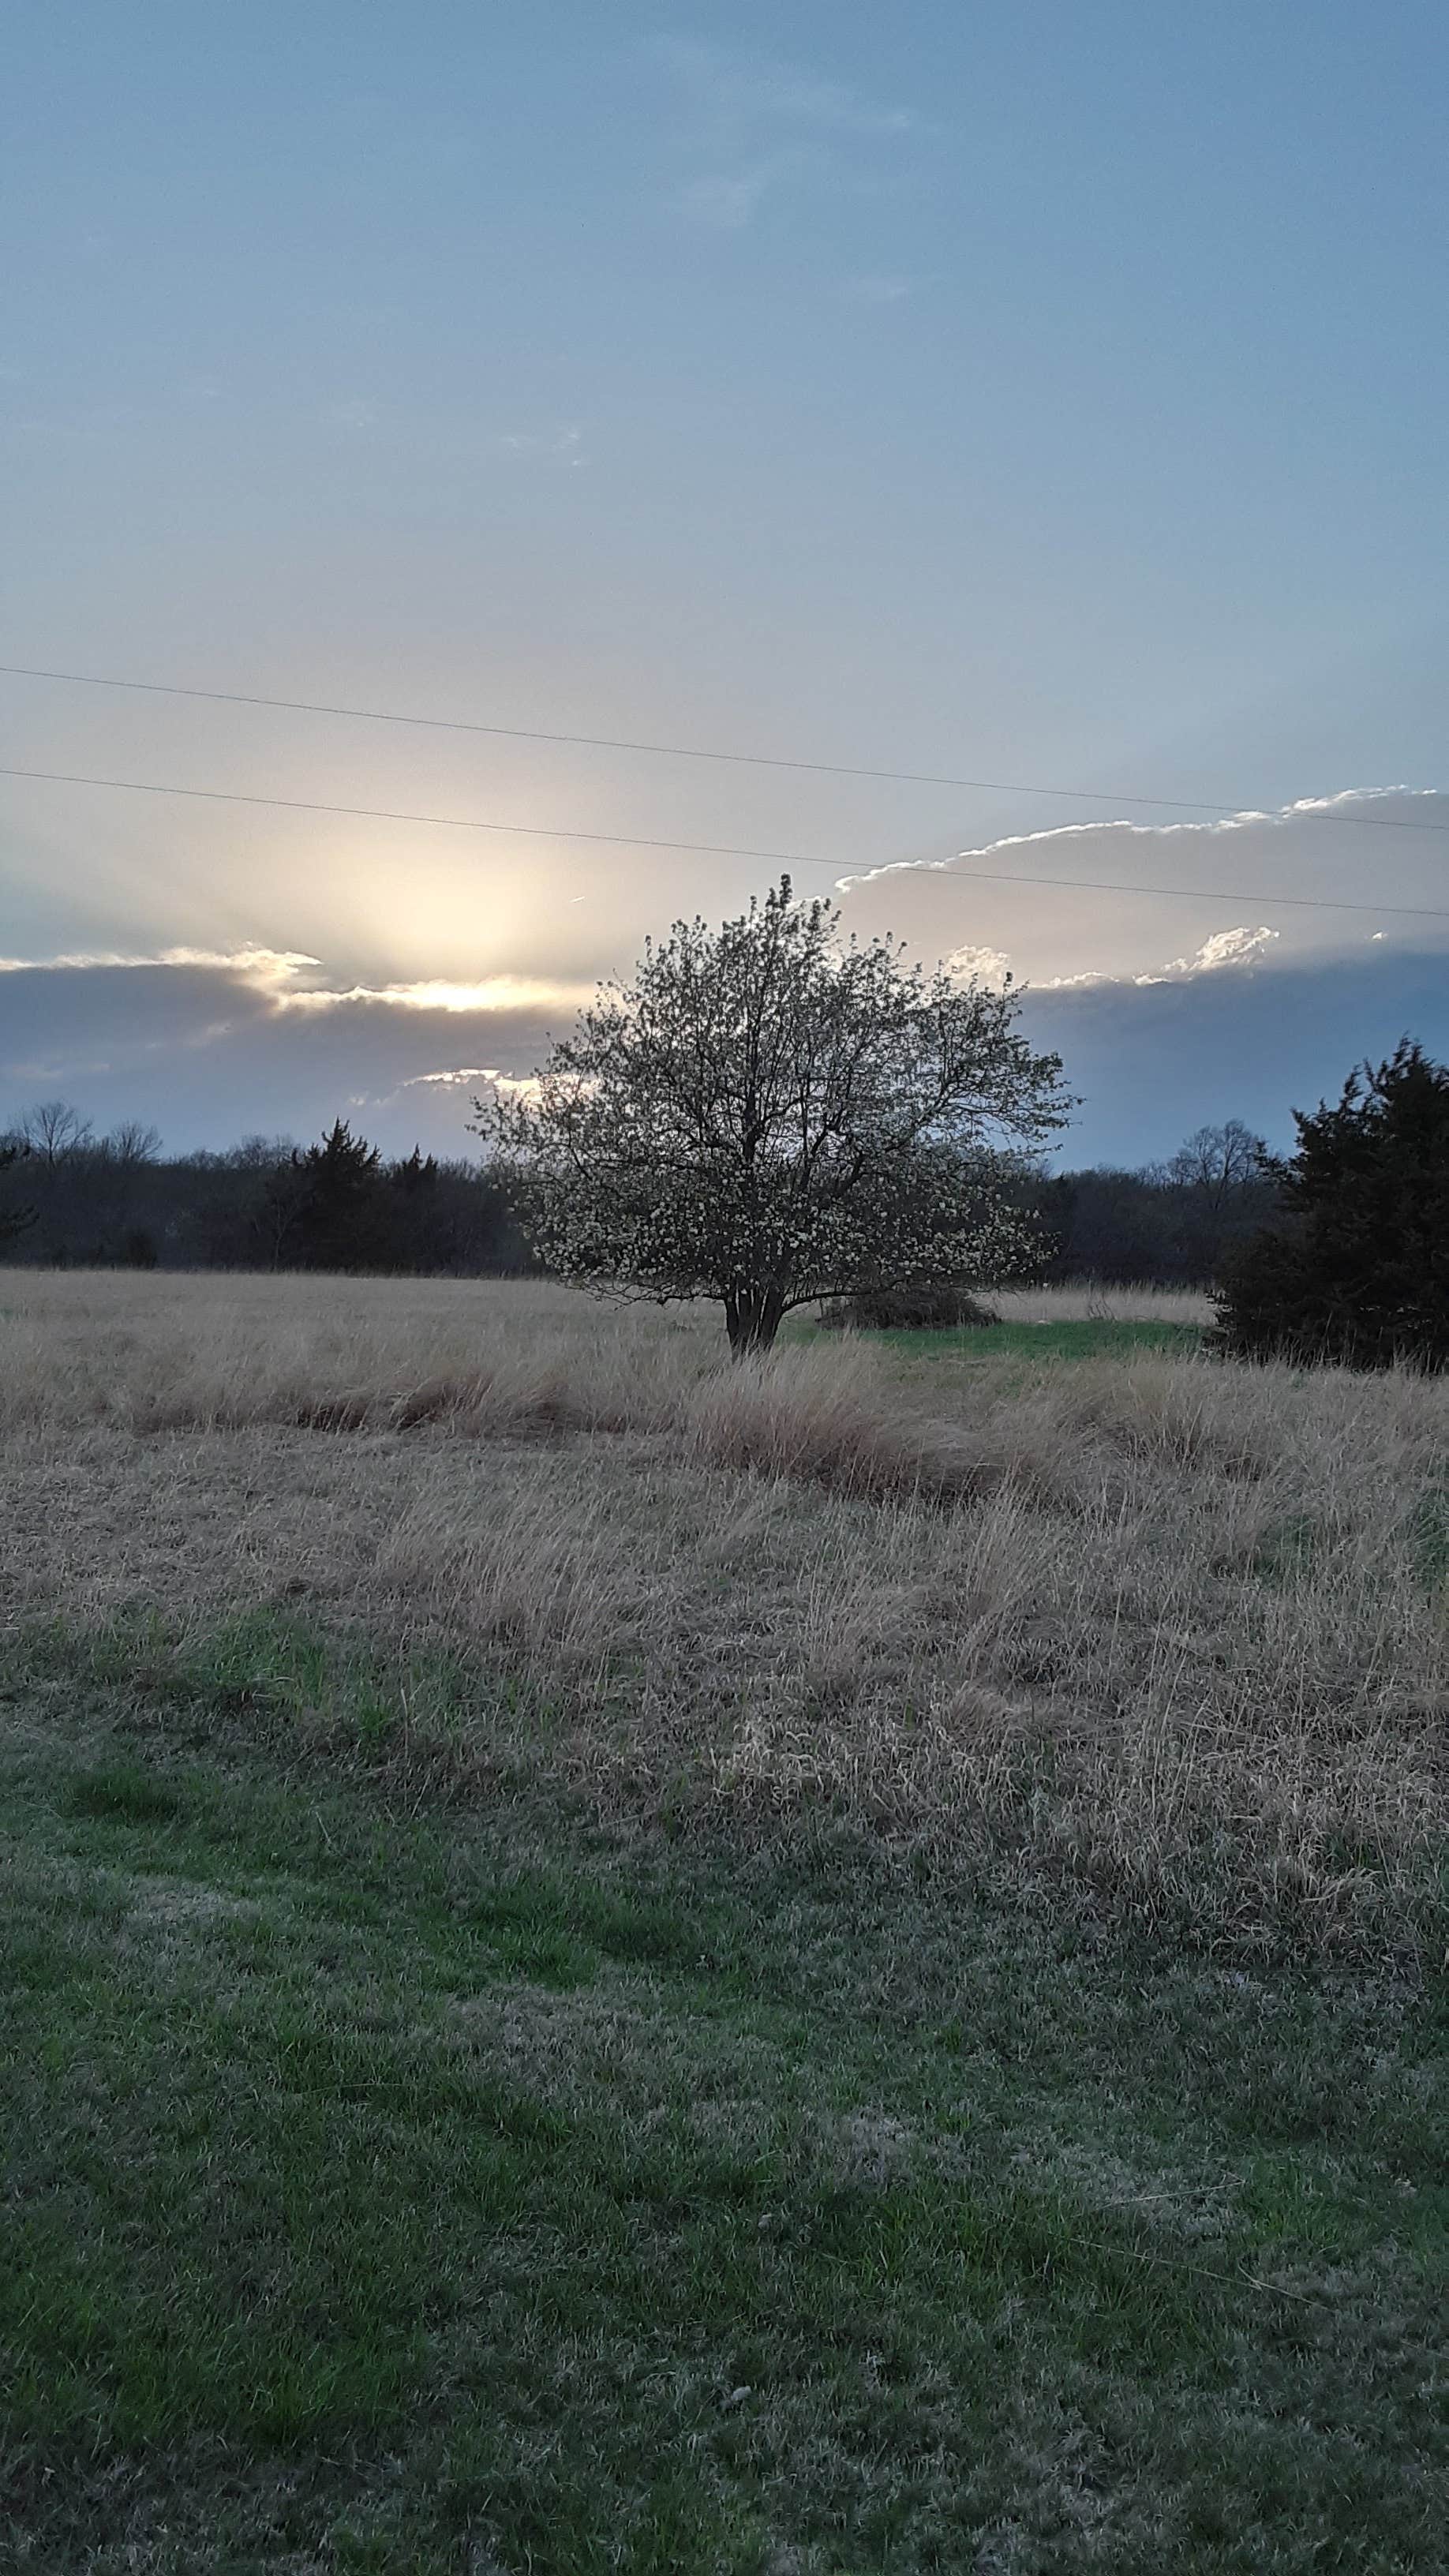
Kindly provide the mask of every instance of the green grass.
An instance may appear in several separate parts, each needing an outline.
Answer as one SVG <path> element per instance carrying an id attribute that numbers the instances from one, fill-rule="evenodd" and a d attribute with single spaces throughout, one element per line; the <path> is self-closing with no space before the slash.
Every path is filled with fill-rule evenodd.
<path id="1" fill-rule="evenodd" d="M 1387 2571 L 1442 2568 L 1446 2494 L 1443 2343 L 1445 1985 L 1259 1973 L 1027 1920 L 823 1824 L 761 1850 L 604 1831 L 536 1788 L 467 1788 L 409 1760 L 395 1681 L 363 1650 L 258 1616 L 170 1653 L 143 1620 L 88 1641 L 54 1629 L 15 1652 L 5 1682 L 6 2255 L 0 2267 L 7 2568 L 201 2576 L 254 2570 L 738 2576 L 821 2570 Z M 471 1685 L 438 1668 L 437 1709 Z"/>
<path id="2" fill-rule="evenodd" d="M 1202 1327 L 1168 1320 L 1079 1319 L 1037 1323 L 1008 1321 L 992 1325 L 935 1330 L 893 1329 L 862 1333 L 862 1340 L 923 1357 L 962 1357 L 967 1359 L 1066 1360 L 1130 1357 L 1139 1352 L 1163 1352 L 1180 1356 L 1190 1355 L 1202 1347 Z M 787 1338 L 813 1339 L 822 1329 L 812 1321 L 797 1320 L 787 1331 Z"/>
<path id="3" fill-rule="evenodd" d="M 1198 1350 L 1202 1339 L 1201 1327 L 1169 1321 L 1098 1319 L 1039 1323 L 1003 1322 L 995 1325 L 935 1331 L 891 1330 L 866 1337 L 909 1352 L 986 1359 L 996 1358 L 1070 1360 L 1130 1357 L 1137 1353 L 1154 1351 L 1183 1356 Z"/>

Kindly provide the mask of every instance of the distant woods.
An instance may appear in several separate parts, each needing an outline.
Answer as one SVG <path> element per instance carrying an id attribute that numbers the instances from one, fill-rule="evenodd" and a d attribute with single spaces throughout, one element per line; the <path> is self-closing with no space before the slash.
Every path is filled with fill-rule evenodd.
<path id="1" fill-rule="evenodd" d="M 1101 1166 L 1032 1180 L 1027 1185 L 1052 1248 L 1042 1276 L 1051 1284 L 1088 1279 L 1118 1285 L 1137 1283 L 1205 1287 L 1213 1284 L 1231 1253 L 1269 1219 L 1277 1196 L 1276 1182 L 1265 1162 L 1263 1141 L 1238 1120 L 1198 1128 L 1169 1160 L 1131 1168 Z"/>
<path id="2" fill-rule="evenodd" d="M 127 1123 L 101 1136 L 68 1104 L 48 1101 L 23 1113 L 0 1143 L 0 1257 L 32 1265 L 504 1276 L 537 1267 L 501 1191 L 485 1167 L 413 1153 L 391 1162 L 340 1118 L 320 1141 L 303 1147 L 286 1138 L 248 1137 L 229 1150 L 163 1158 L 156 1131 Z"/>
<path id="3" fill-rule="evenodd" d="M 491 1276 L 527 1274 L 539 1266 L 511 1209 L 503 1181 L 483 1162 L 412 1154 L 392 1162 L 341 1119 L 316 1143 L 253 1135 L 224 1151 L 163 1157 L 155 1130 L 131 1122 L 99 1135 L 71 1105 L 47 1101 L 21 1114 L 0 1143 L 0 1258 L 37 1266 L 109 1266 Z M 1209 1285 L 1230 1250 L 1260 1226 L 1274 1203 L 1274 1184 L 1256 1166 L 1258 1140 L 1238 1122 L 1200 1129 L 1167 1164 L 1021 1176 L 1016 1188 L 1044 1232 L 1043 1279 Z"/>

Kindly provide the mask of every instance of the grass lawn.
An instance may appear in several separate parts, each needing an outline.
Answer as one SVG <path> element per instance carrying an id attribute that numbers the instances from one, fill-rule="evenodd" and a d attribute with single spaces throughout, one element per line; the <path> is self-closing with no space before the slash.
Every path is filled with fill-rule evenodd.
<path id="1" fill-rule="evenodd" d="M 398 1676 L 318 1631 L 302 1658 L 327 1741 L 300 1734 L 256 1682 L 257 1626 L 244 1659 L 231 1643 L 13 1634 L 4 1678 L 6 2237 L 0 2287 L 6 2445 L 0 2551 L 6 2569 L 176 2576 L 345 2570 L 458 2576 L 863 2571 L 1442 2570 L 1449 2513 L 1445 2430 L 1445 1978 L 1229 1960 L 1074 1927 L 917 1869 L 825 1815 L 745 1847 L 690 1830 L 607 1830 L 523 1771 L 467 1793 L 397 1738 Z M 299 1670 L 297 1632 L 270 1668 Z"/>

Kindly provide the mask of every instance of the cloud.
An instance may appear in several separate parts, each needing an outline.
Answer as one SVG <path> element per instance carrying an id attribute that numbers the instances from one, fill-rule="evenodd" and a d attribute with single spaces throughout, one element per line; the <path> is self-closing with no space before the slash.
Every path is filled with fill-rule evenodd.
<path id="1" fill-rule="evenodd" d="M 306 952 L 277 950 L 249 943 L 232 951 L 182 946 L 151 952 L 90 951 L 62 953 L 48 959 L 0 958 L 0 974 L 42 975 L 93 969 L 171 969 L 198 968 L 223 970 L 262 990 L 284 994 L 297 976 L 320 967 L 320 961 Z"/>
<path id="2" fill-rule="evenodd" d="M 1158 973 L 1140 973 L 1124 979 L 1093 971 L 1038 980 L 1036 989 L 1044 991 L 1088 988 L 1123 981 L 1142 986 L 1189 978 L 1231 967 L 1248 966 L 1260 960 L 1282 933 L 1265 925 L 1253 930 L 1243 925 L 1211 934 L 1193 954 L 1167 961 Z"/>
<path id="3" fill-rule="evenodd" d="M 702 39 L 666 38 L 658 49 L 700 120 L 714 139 L 725 142 L 760 126 L 781 125 L 824 133 L 862 136 L 899 134 L 912 126 L 911 114 L 897 107 L 885 108 L 863 100 L 849 87 L 776 60 L 753 56 Z"/>
<path id="4" fill-rule="evenodd" d="M 977 982 L 1001 990 L 1011 978 L 1010 960 L 1000 949 L 966 945 L 955 951 L 943 961 L 945 972 L 955 980 L 962 982 Z"/>
<path id="5" fill-rule="evenodd" d="M 533 431 L 514 431 L 500 434 L 492 443 L 500 453 L 523 460 L 579 463 L 583 432 L 580 424 L 568 423 L 556 427 Z"/>
<path id="6" fill-rule="evenodd" d="M 1440 1060 L 1449 1060 L 1449 983 L 1442 960 L 1364 944 L 1353 957 L 1252 971 L 1201 971 L 1168 979 L 1095 982 L 1079 989 L 1029 990 L 1023 1020 L 1033 1041 L 1061 1053 L 1070 1086 L 1083 1102 L 1060 1151 L 1065 1164 L 1109 1162 L 1131 1166 L 1168 1155 L 1197 1125 L 1238 1117 L 1277 1146 L 1291 1142 L 1291 1111 L 1336 1096 L 1354 1063 L 1387 1056 L 1404 1033 L 1416 1036 Z"/>
<path id="7" fill-rule="evenodd" d="M 847 86 L 781 62 L 695 39 L 667 38 L 656 50 L 674 79 L 688 114 L 682 149 L 713 165 L 683 187 L 677 200 L 691 220 L 727 233 L 746 229 L 772 191 L 791 180 L 827 174 L 837 165 L 843 146 L 896 138 L 910 129 L 914 120 L 906 110 L 866 102 Z"/>
<path id="8" fill-rule="evenodd" d="M 916 954 L 999 985 L 1011 969 L 1028 985 L 1023 1008 L 1035 1042 L 1058 1049 L 1084 1106 L 1063 1147 L 1068 1159 L 1143 1161 L 1169 1152 L 1193 1126 L 1231 1116 L 1283 1140 L 1290 1108 L 1336 1092 L 1353 1061 L 1387 1053 L 1406 1030 L 1449 1059 L 1449 920 L 1249 910 L 1231 891 L 1174 902 L 985 883 L 984 871 L 1209 887 L 1327 892 L 1370 901 L 1379 893 L 1444 909 L 1443 834 L 1366 828 L 1373 821 L 1449 821 L 1449 799 L 1387 789 L 1197 825 L 1096 824 L 1012 837 L 933 866 L 903 865 L 845 881 L 844 929 L 899 934 Z M 249 1131 L 319 1134 L 347 1103 L 388 1152 L 419 1142 L 444 1154 L 471 1151 L 466 1124 L 475 1091 L 523 1085 L 596 987 L 573 972 L 355 980 L 307 949 L 256 944 L 115 949 L 97 946 L 58 955 L 0 958 L 0 1122 L 37 1097 L 68 1097 L 102 1129 L 130 1116 L 158 1126 L 170 1147 L 224 1144 Z"/>
<path id="9" fill-rule="evenodd" d="M 130 1116 L 158 1125 L 170 1148 L 223 1145 L 250 1131 L 319 1134 L 349 1103 L 374 1141 L 403 1152 L 416 1140 L 445 1155 L 472 1151 L 467 1125 L 475 1092 L 525 1086 L 585 988 L 508 977 L 473 987 L 427 982 L 342 988 L 301 951 L 173 951 L 152 958 L 8 959 L 0 983 L 0 1123 L 37 1097 L 68 1097 L 102 1129 Z M 1361 938 L 1352 957 L 1264 963 L 1251 929 L 1173 960 L 1169 972 L 1028 990 L 1023 1007 L 1032 1042 L 1057 1049 L 1084 1104 L 1062 1148 L 1068 1161 L 1144 1161 L 1168 1153 L 1194 1126 L 1231 1116 L 1284 1141 L 1290 1109 L 1336 1092 L 1354 1060 L 1387 1053 L 1406 1030 L 1449 1058 L 1449 980 L 1443 958 Z M 974 945 L 953 954 L 955 972 L 1004 975 L 1005 953 Z"/>
<path id="10" fill-rule="evenodd" d="M 685 212 L 697 221 L 720 231 L 742 231 L 753 219 L 770 187 L 779 179 L 798 172 L 802 162 L 799 154 L 776 155 L 736 174 L 703 176 L 683 189 L 680 202 Z"/>
<path id="11" fill-rule="evenodd" d="M 840 878 L 839 893 L 846 930 L 900 934 L 928 962 L 970 945 L 1000 950 L 1022 979 L 1048 986 L 1205 972 L 1271 951 L 1280 963 L 1342 956 L 1382 932 L 1384 944 L 1442 952 L 1449 947 L 1444 861 L 1449 852 L 1449 794 L 1396 787 L 1301 799 L 1273 811 L 1247 811 L 1204 821 L 1091 821 L 1015 833 L 929 861 L 902 861 Z"/>
<path id="12" fill-rule="evenodd" d="M 1215 972 L 1227 967 L 1246 965 L 1261 957 L 1282 933 L 1264 924 L 1256 929 L 1236 927 L 1210 935 L 1192 956 L 1172 960 L 1164 967 L 1162 980 Z"/>
<path id="13" fill-rule="evenodd" d="M 514 1099 L 538 1092 L 542 1086 L 537 1075 L 511 1073 L 494 1066 L 469 1066 L 448 1068 L 410 1077 L 400 1088 L 404 1091 L 417 1088 L 432 1089 L 447 1093 L 464 1092 L 471 1098 L 480 1092 L 491 1094 L 496 1099 Z"/>
<path id="14" fill-rule="evenodd" d="M 443 1152 L 464 1151 L 467 1089 L 525 1079 L 595 987 L 505 976 L 467 986 L 442 980 L 342 987 L 328 981 L 317 960 L 300 952 L 247 948 L 5 961 L 0 988 L 0 1123 L 39 1094 L 70 1097 L 102 1128 L 131 1115 L 157 1124 L 170 1146 L 218 1145 L 259 1128 L 318 1133 L 346 1103 L 378 1109 L 378 1142 L 406 1145 L 419 1136 Z"/>
<path id="15" fill-rule="evenodd" d="M 278 994 L 277 1008 L 305 1012 L 331 1011 L 359 1004 L 384 1005 L 404 1011 L 469 1015 L 542 1010 L 576 1011 L 594 996 L 594 984 L 566 984 L 507 975 L 465 985 L 434 978 L 376 986 L 358 985 L 337 989 L 313 987 Z"/>

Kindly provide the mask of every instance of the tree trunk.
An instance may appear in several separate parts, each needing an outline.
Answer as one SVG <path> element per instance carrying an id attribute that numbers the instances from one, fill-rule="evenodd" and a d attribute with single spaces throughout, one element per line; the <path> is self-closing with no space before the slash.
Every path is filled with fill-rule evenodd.
<path id="1" fill-rule="evenodd" d="M 784 1299 L 778 1291 L 752 1285 L 725 1298 L 725 1315 L 731 1355 L 737 1359 L 767 1350 L 773 1345 L 784 1310 Z"/>

